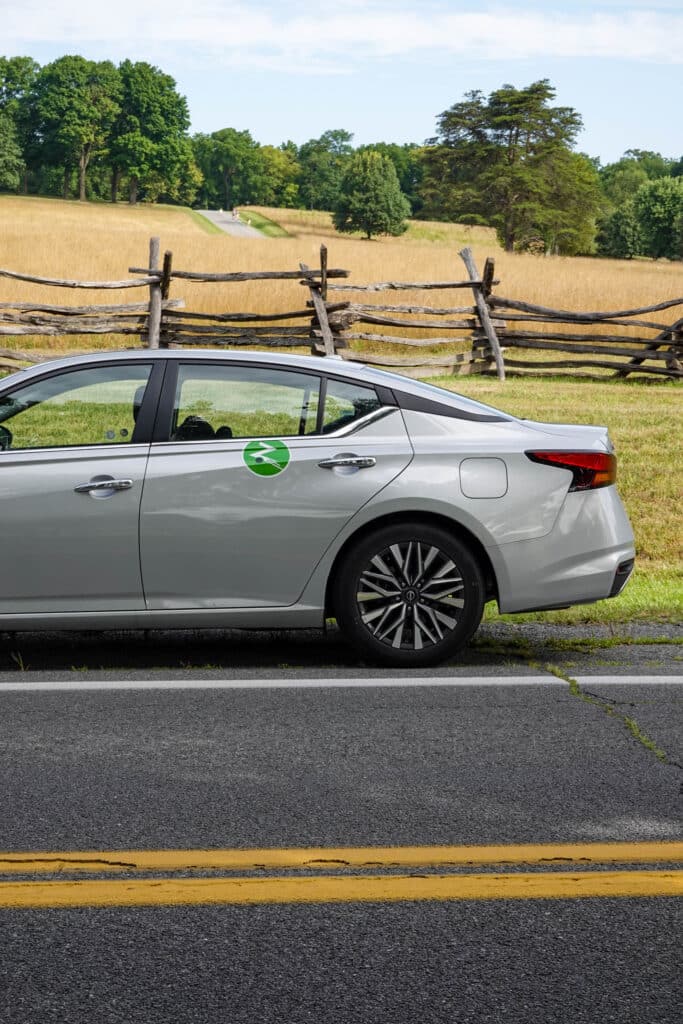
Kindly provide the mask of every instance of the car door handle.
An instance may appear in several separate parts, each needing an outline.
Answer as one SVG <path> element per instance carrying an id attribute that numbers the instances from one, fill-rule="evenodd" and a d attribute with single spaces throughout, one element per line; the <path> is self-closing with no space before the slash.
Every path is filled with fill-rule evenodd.
<path id="1" fill-rule="evenodd" d="M 116 479 L 109 478 L 93 480 L 76 486 L 73 490 L 77 493 L 90 493 L 94 491 L 103 490 L 122 491 L 132 488 L 133 484 L 132 479 Z"/>
<path id="2" fill-rule="evenodd" d="M 340 455 L 340 456 L 329 458 L 318 463 L 319 468 L 332 469 L 339 467 L 351 467 L 360 469 L 372 467 L 376 465 L 376 458 L 367 456 L 363 457 L 352 455 Z"/>

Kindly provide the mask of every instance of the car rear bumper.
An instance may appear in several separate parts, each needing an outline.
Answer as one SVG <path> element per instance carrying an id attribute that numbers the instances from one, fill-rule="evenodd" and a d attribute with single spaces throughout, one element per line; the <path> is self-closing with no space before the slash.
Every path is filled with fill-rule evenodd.
<path id="1" fill-rule="evenodd" d="M 587 492 L 569 493 L 551 534 L 539 539 L 502 545 L 490 553 L 498 579 L 499 607 L 502 613 L 544 610 L 591 602 L 615 596 L 621 592 L 633 570 L 635 551 L 632 529 L 616 489 L 609 487 Z"/>

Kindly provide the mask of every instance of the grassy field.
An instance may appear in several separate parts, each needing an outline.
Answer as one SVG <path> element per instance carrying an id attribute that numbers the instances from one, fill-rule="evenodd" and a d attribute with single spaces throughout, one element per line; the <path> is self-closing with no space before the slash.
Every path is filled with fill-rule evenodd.
<path id="1" fill-rule="evenodd" d="M 466 275 L 457 250 L 470 245 L 480 266 L 487 256 L 495 256 L 499 294 L 557 307 L 588 310 L 625 308 L 669 299 L 683 293 L 680 264 L 515 255 L 503 253 L 490 229 L 414 222 L 401 238 L 368 241 L 337 236 L 326 213 L 256 209 L 243 214 L 277 223 L 287 234 L 281 237 L 237 238 L 208 233 L 200 217 L 179 208 L 74 203 L 0 195 L 1 267 L 42 276 L 112 281 L 128 277 L 128 267 L 146 265 L 150 234 L 160 235 L 162 251 L 172 249 L 175 269 L 220 271 L 296 269 L 300 261 L 316 266 L 321 242 L 328 246 L 330 266 L 349 268 L 354 283 L 384 280 L 460 280 Z M 681 429 L 681 384 L 664 380 L 626 381 L 512 376 L 505 384 L 483 377 L 440 379 L 438 383 L 531 419 L 608 424 L 620 459 L 619 486 L 636 531 L 639 570 L 621 598 L 546 616 L 566 621 L 619 621 L 636 617 L 683 620 L 683 585 L 680 514 L 683 474 L 679 453 Z M 189 309 L 212 312 L 230 310 L 272 312 L 303 307 L 307 294 L 297 282 L 248 282 L 241 285 L 174 283 L 171 296 L 184 298 Z M 0 278 L 0 302 L 36 300 L 68 304 L 105 301 L 100 292 L 48 289 Z M 3 347 L 32 348 L 45 353 L 123 346 L 120 339 L 105 336 L 85 339 L 5 338 Z M 141 301 L 146 291 L 117 293 L 118 301 Z M 408 301 L 415 293 L 392 293 L 392 302 Z M 443 292 L 442 305 L 453 303 Z"/>

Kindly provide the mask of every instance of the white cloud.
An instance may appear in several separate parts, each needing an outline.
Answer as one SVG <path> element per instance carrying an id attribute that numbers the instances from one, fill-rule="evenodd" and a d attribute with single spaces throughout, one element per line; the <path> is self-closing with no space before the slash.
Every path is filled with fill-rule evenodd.
<path id="1" fill-rule="evenodd" d="M 167 0 L 161 6 L 145 5 L 136 0 L 118 0 L 114 8 L 73 0 L 23 0 L 0 0 L 0 15 L 3 24 L 1 52 L 35 54 L 38 48 L 59 54 L 70 52 L 105 55 L 117 60 L 127 56 L 163 64 L 171 55 L 175 66 L 211 62 L 217 67 L 276 70 L 298 73 L 342 73 L 369 59 L 504 59 L 593 57 L 674 64 L 683 63 L 683 18 L 678 0 L 667 10 L 670 0 L 663 0 L 653 9 L 610 2 L 554 10 L 549 2 L 538 8 L 532 0 L 520 6 L 491 6 L 472 14 L 470 5 L 444 0 L 337 0 L 329 13 L 310 0 L 301 0 L 295 7 L 256 0 L 250 4 L 225 0 Z"/>

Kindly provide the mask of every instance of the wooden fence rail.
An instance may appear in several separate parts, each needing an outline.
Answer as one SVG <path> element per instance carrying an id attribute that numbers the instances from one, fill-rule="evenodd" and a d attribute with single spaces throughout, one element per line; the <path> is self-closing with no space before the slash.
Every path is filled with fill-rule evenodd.
<path id="1" fill-rule="evenodd" d="M 373 365 L 394 367 L 411 376 L 475 372 L 494 373 L 504 381 L 507 369 L 535 372 L 600 368 L 624 376 L 635 373 L 683 378 L 683 297 L 631 309 L 587 312 L 560 310 L 495 294 L 494 260 L 487 259 L 480 274 L 469 248 L 459 252 L 468 274 L 465 280 L 409 282 L 337 283 L 350 275 L 348 270 L 328 267 L 326 246 L 321 247 L 319 268 L 300 263 L 298 270 L 215 273 L 174 269 L 171 251 L 162 256 L 158 237 L 150 240 L 148 266 L 128 268 L 133 277 L 122 281 L 79 281 L 42 277 L 0 268 L 0 277 L 41 287 L 101 290 L 147 288 L 147 302 L 68 306 L 36 301 L 0 301 L 0 337 L 114 334 L 139 339 L 148 346 L 214 346 L 307 349 L 322 356 L 356 360 Z M 275 280 L 299 281 L 308 296 L 294 309 L 262 314 L 225 310 L 209 313 L 186 310 L 183 299 L 169 297 L 173 281 L 212 285 Z M 44 356 L 11 348 L 0 349 L 0 369 L 16 369 L 18 364 L 43 361 Z M 471 303 L 447 306 L 428 304 L 435 291 L 470 290 Z M 369 296 L 391 291 L 424 293 L 423 302 L 377 302 Z M 353 297 L 328 300 L 328 292 L 357 294 Z"/>

